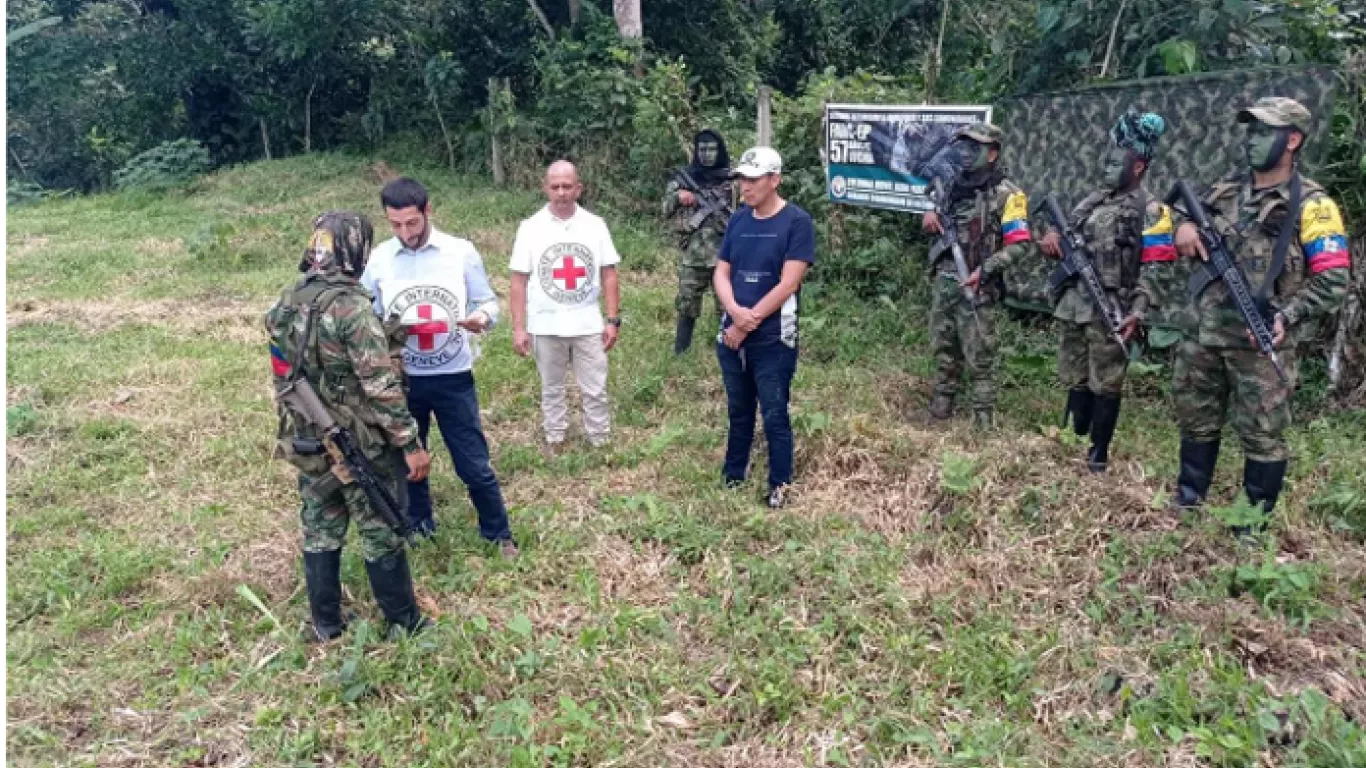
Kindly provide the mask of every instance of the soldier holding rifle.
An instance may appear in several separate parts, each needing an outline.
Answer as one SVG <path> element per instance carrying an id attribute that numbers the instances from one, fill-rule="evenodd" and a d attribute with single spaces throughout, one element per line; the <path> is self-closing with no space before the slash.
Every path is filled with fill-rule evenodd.
<path id="1" fill-rule="evenodd" d="M 1086 461 L 1091 472 L 1107 471 L 1109 448 L 1116 428 L 1129 357 L 1128 344 L 1147 305 L 1147 296 L 1134 296 L 1141 268 L 1174 260 L 1171 218 L 1161 201 L 1154 198 L 1143 183 L 1166 125 L 1162 117 L 1152 112 L 1141 114 L 1131 107 L 1112 128 L 1102 188 L 1086 196 L 1065 220 L 1050 195 L 1052 226 L 1039 242 L 1044 254 L 1063 261 L 1050 278 L 1060 336 L 1057 368 L 1060 382 L 1068 392 L 1063 418 L 1064 426 L 1070 417 L 1075 434 L 1092 438 Z"/>
<path id="2" fill-rule="evenodd" d="M 929 254 L 933 276 L 931 322 L 931 338 L 937 366 L 929 415 L 942 420 L 951 416 L 965 360 L 972 377 L 971 404 L 975 429 L 991 429 L 997 392 L 995 378 L 997 352 L 991 307 L 998 297 L 997 279 L 1021 251 L 1032 246 L 1028 222 L 1028 200 L 1023 190 L 1007 178 L 1000 161 L 1002 130 L 988 123 L 977 123 L 959 130 L 954 145 L 962 160 L 959 173 L 953 179 L 933 179 L 944 192 L 935 196 L 936 210 L 924 214 L 923 229 L 942 238 Z"/>
<path id="3" fill-rule="evenodd" d="M 374 240 L 372 227 L 364 217 L 350 212 L 328 212 L 315 219 L 311 238 L 299 266 L 305 277 L 285 290 L 266 316 L 279 419 L 276 454 L 299 469 L 305 577 L 312 619 L 310 640 L 325 641 L 339 636 L 346 626 L 341 609 L 340 560 L 348 523 L 354 520 L 359 531 L 365 564 L 375 598 L 392 630 L 414 632 L 427 624 L 417 607 L 405 547 L 407 533 L 405 479 L 418 482 L 427 476 L 430 458 L 419 440 L 417 424 L 406 406 L 399 371 L 380 321 L 372 311 L 370 294 L 359 284 Z"/>
<path id="4" fill-rule="evenodd" d="M 1347 292 L 1350 262 L 1342 216 L 1337 205 L 1318 184 L 1298 174 L 1297 158 L 1311 127 L 1312 115 L 1303 105 L 1287 97 L 1265 97 L 1236 115 L 1246 127 L 1245 145 L 1250 173 L 1217 183 L 1199 198 L 1181 181 L 1168 200 L 1180 199 L 1182 220 L 1175 232 L 1178 253 L 1205 261 L 1190 278 L 1196 323 L 1178 350 L 1173 389 L 1181 435 L 1180 471 L 1173 505 L 1186 509 L 1203 503 L 1212 479 L 1225 420 L 1231 420 L 1241 440 L 1245 459 L 1242 485 L 1249 500 L 1265 514 L 1272 512 L 1283 486 L 1289 453 L 1283 434 L 1291 422 L 1290 401 L 1296 379 L 1296 344 L 1313 337 L 1322 321 L 1339 308 Z M 1241 526 L 1240 535 L 1262 526 Z"/>
<path id="5" fill-rule="evenodd" d="M 675 171 L 666 187 L 662 211 L 680 237 L 680 254 L 678 271 L 677 320 L 674 353 L 679 356 L 691 346 L 696 319 L 700 316 L 704 296 L 711 288 L 718 252 L 733 210 L 733 185 L 730 177 L 729 158 L 724 141 L 718 133 L 709 129 L 696 134 L 690 165 Z"/>

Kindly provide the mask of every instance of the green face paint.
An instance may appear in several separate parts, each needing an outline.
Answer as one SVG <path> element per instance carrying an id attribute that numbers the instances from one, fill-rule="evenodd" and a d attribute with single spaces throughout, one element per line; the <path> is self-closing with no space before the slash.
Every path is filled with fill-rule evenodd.
<path id="1" fill-rule="evenodd" d="M 1263 172 L 1269 170 L 1275 166 L 1284 152 L 1288 138 L 1284 130 L 1258 122 L 1248 124 L 1246 133 L 1245 148 L 1248 164 L 1255 171 Z"/>
<path id="2" fill-rule="evenodd" d="M 967 170 L 971 172 L 979 171 L 988 166 L 990 162 L 989 154 L 991 149 L 991 145 L 974 142 L 974 144 L 977 148 L 977 153 L 973 160 L 968 164 Z"/>
<path id="3" fill-rule="evenodd" d="M 1107 154 L 1103 172 L 1103 183 L 1109 189 L 1118 190 L 1126 186 L 1127 172 L 1131 165 L 1128 152 L 1125 148 L 1115 147 Z"/>

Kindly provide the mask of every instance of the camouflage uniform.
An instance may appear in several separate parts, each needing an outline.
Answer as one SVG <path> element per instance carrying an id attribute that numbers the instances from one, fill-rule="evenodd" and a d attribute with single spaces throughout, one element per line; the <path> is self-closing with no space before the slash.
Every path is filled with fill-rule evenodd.
<path id="1" fill-rule="evenodd" d="M 1211 281 L 1199 296 L 1191 296 L 1193 323 L 1178 350 L 1173 383 L 1175 406 L 1182 437 L 1181 466 L 1176 503 L 1191 507 L 1203 500 L 1213 475 L 1224 421 L 1231 420 L 1240 437 L 1245 456 L 1244 487 L 1249 499 L 1268 512 L 1274 507 L 1283 482 L 1289 452 L 1282 433 L 1291 423 L 1290 400 L 1296 380 L 1296 344 L 1314 337 L 1322 321 L 1338 309 L 1346 294 L 1350 277 L 1345 228 L 1338 207 L 1316 182 L 1294 176 L 1289 181 L 1270 188 L 1254 189 L 1251 178 L 1235 178 L 1215 184 L 1203 199 L 1254 294 L 1264 293 L 1271 307 L 1282 317 L 1287 339 L 1280 355 L 1290 382 L 1280 382 L 1271 362 L 1249 341 L 1244 320 L 1232 303 L 1222 281 Z M 1270 97 L 1239 113 L 1239 122 L 1257 121 L 1266 126 L 1309 134 L 1309 111 L 1290 99 Z M 1273 274 L 1277 239 L 1283 227 L 1292 226 L 1280 274 Z M 1300 184 L 1300 212 L 1291 211 L 1292 186 Z"/>
<path id="2" fill-rule="evenodd" d="M 406 499 L 404 453 L 421 450 L 416 423 L 406 407 L 397 352 L 373 311 L 371 295 L 357 282 L 372 240 L 368 222 L 355 214 L 329 213 L 319 217 L 301 267 L 307 274 L 294 285 L 286 289 L 265 316 L 277 388 L 299 367 L 337 423 L 351 431 L 397 499 Z M 341 485 L 331 471 L 331 459 L 325 455 L 299 455 L 292 448 L 294 438 L 320 439 L 319 431 L 289 409 L 280 405 L 277 454 L 298 468 L 305 566 L 316 633 L 321 640 L 341 633 L 339 572 L 340 554 L 350 520 L 355 522 L 376 596 L 391 622 L 409 627 L 420 620 L 414 603 L 403 605 L 404 594 L 393 594 L 393 580 L 406 581 L 406 598 L 412 592 L 403 539 L 372 510 L 365 495 L 356 484 Z M 303 339 L 312 306 L 317 312 L 309 339 Z"/>
<path id="3" fill-rule="evenodd" d="M 731 182 L 717 171 L 727 169 L 729 162 L 724 143 L 718 133 L 706 129 L 694 138 L 694 164 L 687 169 L 693 180 L 725 202 L 726 210 L 708 216 L 696 229 L 689 222 L 698 212 L 698 205 L 686 206 L 681 203 L 678 195 L 683 186 L 677 178 L 672 178 L 667 184 L 662 205 L 663 215 L 679 238 L 680 254 L 678 265 L 678 292 L 675 303 L 679 325 L 674 352 L 680 353 L 690 346 L 693 325 L 701 314 L 704 295 L 713 292 L 712 280 L 719 249 L 727 227 L 733 194 Z M 699 145 L 709 140 L 717 146 L 716 159 L 708 166 L 699 161 Z"/>
<path id="4" fill-rule="evenodd" d="M 1161 116 L 1129 108 L 1111 130 L 1112 147 L 1106 165 L 1106 188 L 1089 194 L 1073 210 L 1068 223 L 1086 244 L 1086 253 L 1077 255 L 1089 258 L 1109 299 L 1122 315 L 1128 316 L 1142 270 L 1174 260 L 1169 209 L 1153 197 L 1137 173 L 1137 163 L 1144 162 L 1144 174 L 1155 156 L 1157 141 L 1167 128 Z M 1124 347 L 1114 341 L 1097 307 L 1079 277 L 1066 283 L 1053 310 L 1060 329 L 1058 368 L 1060 383 L 1069 391 L 1064 418 L 1071 415 L 1075 433 L 1092 437 L 1087 466 L 1094 472 L 1104 472 L 1108 466 L 1108 452 L 1118 419 L 1128 361 Z"/>
<path id="5" fill-rule="evenodd" d="M 948 417 L 965 367 L 970 371 L 972 382 L 970 401 L 978 426 L 990 426 L 997 394 L 995 375 L 997 353 L 994 304 L 999 298 L 998 277 L 1021 255 L 1033 249 L 1027 220 L 1028 202 L 1025 193 L 996 166 L 981 184 L 969 188 L 961 176 L 949 206 L 957 226 L 969 271 L 982 269 L 976 318 L 960 286 L 951 251 L 945 249 L 935 257 L 930 267 L 933 275 L 930 333 L 936 366 L 933 388 L 936 397 L 930 411 L 938 418 Z M 1002 132 L 990 124 L 979 124 L 960 131 L 961 136 L 985 144 L 999 144 Z"/>

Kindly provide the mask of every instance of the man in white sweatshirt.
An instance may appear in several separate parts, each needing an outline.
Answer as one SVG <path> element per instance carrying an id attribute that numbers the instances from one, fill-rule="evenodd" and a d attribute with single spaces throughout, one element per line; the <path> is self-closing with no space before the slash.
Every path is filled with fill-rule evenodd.
<path id="1" fill-rule="evenodd" d="M 471 242 L 436 230 L 431 224 L 431 208 L 427 190 L 415 179 L 398 178 L 385 185 L 380 198 L 395 237 L 375 247 L 361 281 L 374 295 L 375 310 L 386 323 L 399 322 L 407 335 L 402 354 L 408 387 L 408 405 L 416 420 L 425 447 L 434 414 L 460 480 L 465 483 L 478 514 L 481 536 L 499 545 L 504 558 L 517 556 L 499 483 L 493 471 L 482 426 L 472 369 L 479 352 L 476 338 L 497 321 L 500 306 L 485 273 L 481 257 Z M 436 531 L 429 486 L 427 480 L 409 483 L 410 515 L 414 529 L 429 535 Z"/>
<path id="2" fill-rule="evenodd" d="M 590 444 L 598 448 L 609 441 L 610 415 L 607 394 L 607 354 L 616 343 L 621 323 L 617 264 L 621 261 L 604 220 L 577 205 L 582 189 L 574 164 L 561 160 L 548 167 L 543 188 L 549 203 L 520 224 L 513 247 L 511 297 L 515 351 L 523 357 L 533 352 L 542 382 L 542 408 L 547 451 L 553 455 L 564 442 L 569 423 L 563 378 L 571 367 L 582 394 L 585 430 Z M 607 317 L 604 322 L 598 299 L 605 301 Z"/>

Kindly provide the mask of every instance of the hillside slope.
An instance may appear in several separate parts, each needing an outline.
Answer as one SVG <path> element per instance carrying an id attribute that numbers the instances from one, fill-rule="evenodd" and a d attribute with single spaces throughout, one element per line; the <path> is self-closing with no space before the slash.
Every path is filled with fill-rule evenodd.
<path id="1" fill-rule="evenodd" d="M 7 239 L 8 756 L 12 765 L 691 765 L 1366 766 L 1366 549 L 1334 521 L 1366 506 L 1366 415 L 1328 412 L 1309 388 L 1299 395 L 1290 485 L 1267 551 L 1239 550 L 1211 512 L 1179 523 L 1157 507 L 1175 470 L 1176 434 L 1165 399 L 1166 369 L 1141 365 L 1132 375 L 1110 475 L 1088 476 L 1079 443 L 1053 429 L 1062 400 L 1053 381 L 1051 331 L 1003 322 L 1002 429 L 989 439 L 974 438 L 962 417 L 941 428 L 904 415 L 924 407 L 929 361 L 923 311 L 913 301 L 856 306 L 813 288 L 794 396 L 799 484 L 795 504 L 779 513 L 761 507 L 759 485 L 725 493 L 717 484 L 725 424 L 723 390 L 709 345 L 672 359 L 672 255 L 652 223 L 609 219 L 625 261 L 623 343 L 611 357 L 615 444 L 591 453 L 575 427 L 576 451 L 547 462 L 539 453 L 535 366 L 513 355 L 507 323 L 494 330 L 476 371 L 489 439 L 524 557 L 505 564 L 477 538 L 469 501 L 440 450 L 433 471 L 441 534 L 414 554 L 419 593 L 439 626 L 410 641 L 381 643 L 357 551 L 349 548 L 342 574 L 360 621 L 343 641 L 318 649 L 296 640 L 307 613 L 298 562 L 297 500 L 289 468 L 267 457 L 274 427 L 260 315 L 293 274 L 311 216 L 330 207 L 361 209 L 382 223 L 369 159 L 315 155 L 227 170 L 172 196 L 97 196 L 10 211 Z M 503 192 L 429 171 L 438 225 L 475 240 L 504 299 L 515 223 L 540 205 L 534 193 Z M 1242 461 L 1230 438 L 1213 497 L 1231 502 Z"/>

